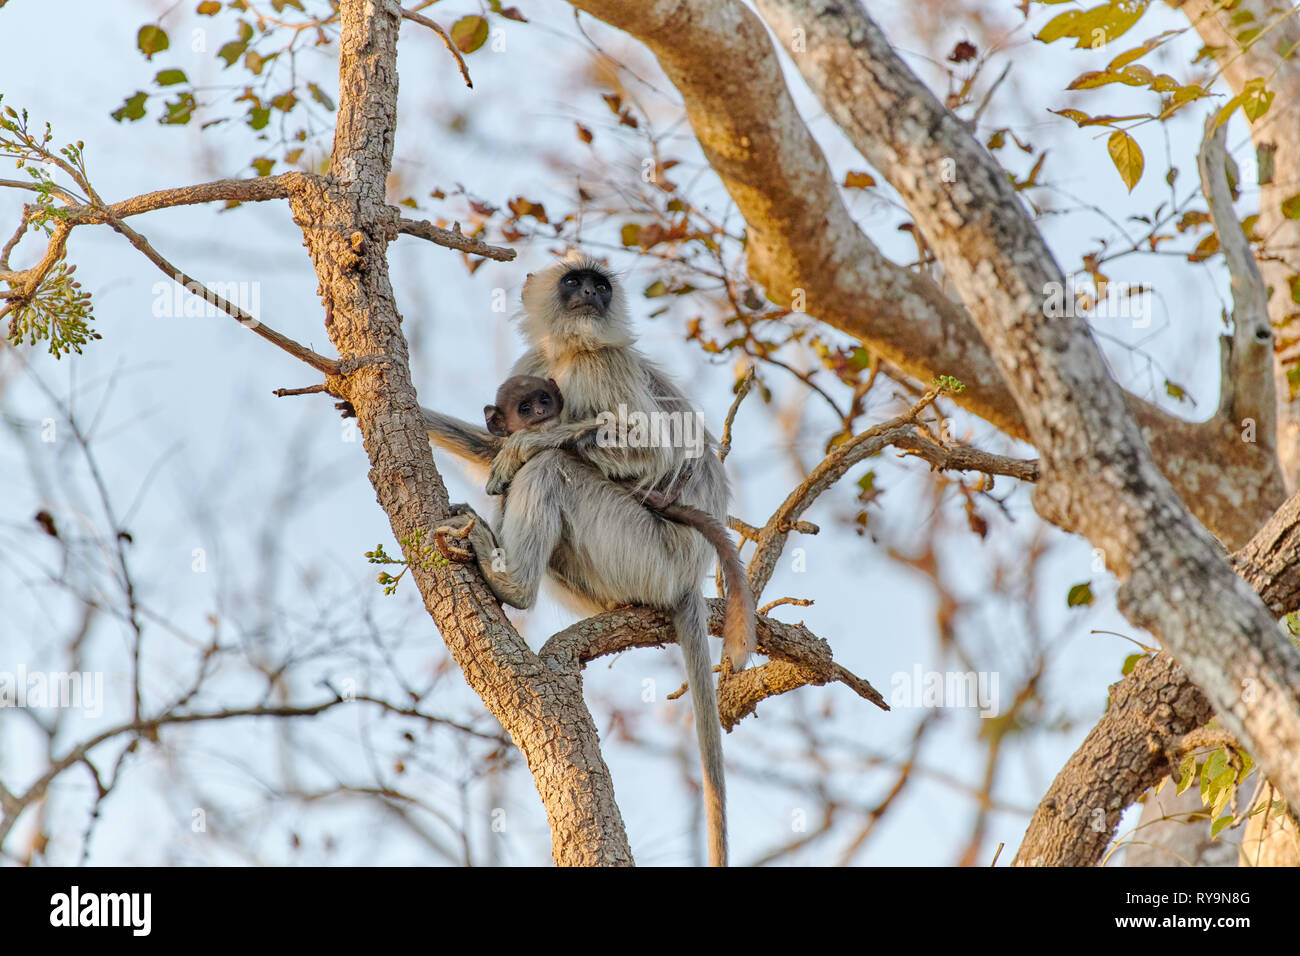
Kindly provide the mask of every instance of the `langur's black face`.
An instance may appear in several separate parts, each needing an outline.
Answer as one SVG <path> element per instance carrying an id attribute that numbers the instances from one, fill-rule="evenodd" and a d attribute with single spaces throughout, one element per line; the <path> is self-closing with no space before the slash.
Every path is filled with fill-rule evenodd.
<path id="1" fill-rule="evenodd" d="M 576 269 L 568 272 L 562 277 L 558 285 L 558 293 L 562 308 L 565 312 L 594 314 L 602 317 L 607 313 L 612 297 L 612 288 L 609 278 L 600 272 L 593 269 Z"/>

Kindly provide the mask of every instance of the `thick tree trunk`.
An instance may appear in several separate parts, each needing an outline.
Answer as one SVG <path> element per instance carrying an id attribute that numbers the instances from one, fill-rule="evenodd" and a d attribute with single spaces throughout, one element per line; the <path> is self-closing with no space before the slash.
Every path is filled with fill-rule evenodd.
<path id="1" fill-rule="evenodd" d="M 386 246 L 397 233 L 397 212 L 386 202 L 385 185 L 391 164 L 397 97 L 396 47 L 401 8 L 392 0 L 343 0 L 340 45 L 340 103 L 330 176 L 322 181 L 304 177 L 293 184 L 291 204 L 317 271 L 329 335 L 341 355 L 344 374 L 331 383 L 354 405 L 371 465 L 370 479 L 427 608 L 466 679 L 524 754 L 550 821 L 555 862 L 564 865 L 630 865 L 631 854 L 594 723 L 583 700 L 578 672 L 559 672 L 543 665 L 505 618 L 476 569 L 439 560 L 429 549 L 433 529 L 448 515 L 447 492 L 436 470 L 409 370 L 408 353 L 388 276 Z"/>

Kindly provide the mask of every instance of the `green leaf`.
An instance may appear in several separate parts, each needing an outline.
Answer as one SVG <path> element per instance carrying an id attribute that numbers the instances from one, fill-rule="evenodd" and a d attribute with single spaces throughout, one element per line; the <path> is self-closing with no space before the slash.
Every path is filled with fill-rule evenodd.
<path id="1" fill-rule="evenodd" d="M 169 49 L 169 39 L 165 31 L 155 25 L 142 26 L 137 35 L 137 46 L 147 59 L 151 59 L 153 54 Z"/>
<path id="2" fill-rule="evenodd" d="M 204 2 L 200 2 L 196 9 L 197 14 L 205 16 L 213 16 L 220 12 L 221 7 L 221 3 L 216 0 L 204 0 Z"/>
<path id="3" fill-rule="evenodd" d="M 1244 100 L 1242 105 L 1244 113 L 1252 123 L 1262 117 L 1268 110 L 1274 98 L 1274 93 L 1266 89 L 1263 79 L 1252 79 L 1243 87 Z"/>
<path id="4" fill-rule="evenodd" d="M 666 283 L 662 280 L 657 280 L 645 289 L 643 295 L 647 298 L 655 298 L 667 294 L 668 290 Z"/>
<path id="5" fill-rule="evenodd" d="M 630 223 L 624 225 L 621 229 L 620 234 L 622 245 L 626 247 L 636 246 L 640 244 L 640 236 L 642 228 L 639 224 Z"/>
<path id="6" fill-rule="evenodd" d="M 308 83 L 308 89 L 310 94 L 315 101 L 328 111 L 334 111 L 336 107 L 334 102 L 316 83 Z"/>
<path id="7" fill-rule="evenodd" d="M 1240 756 L 1242 763 L 1242 767 L 1238 779 L 1239 782 L 1244 780 L 1254 766 L 1254 761 L 1248 753 L 1240 752 Z"/>
<path id="8" fill-rule="evenodd" d="M 1196 760 L 1194 754 L 1188 754 L 1180 764 L 1179 779 L 1175 794 L 1180 795 L 1188 789 L 1195 778 L 1196 772 Z"/>
<path id="9" fill-rule="evenodd" d="M 1265 82 L 1263 78 L 1254 78 L 1245 83 L 1240 93 L 1227 102 L 1217 115 L 1214 124 L 1216 128 L 1228 120 L 1237 107 L 1241 106 L 1248 119 L 1253 122 L 1265 114 L 1273 101 L 1274 93 L 1266 89 Z"/>
<path id="10" fill-rule="evenodd" d="M 1226 47 L 1204 45 L 1199 49 L 1195 58 L 1191 62 L 1191 66 L 1204 60 L 1213 60 L 1221 53 L 1226 52 Z"/>
<path id="11" fill-rule="evenodd" d="M 1200 240 L 1194 250 L 1188 254 L 1188 261 L 1193 263 L 1207 260 L 1219 251 L 1220 246 L 1218 237 L 1216 233 L 1211 233 Z"/>
<path id="12" fill-rule="evenodd" d="M 1220 775 L 1228 764 L 1228 760 L 1227 755 L 1223 748 L 1218 748 L 1209 754 L 1202 772 L 1203 778 L 1210 778 L 1212 781 Z"/>
<path id="13" fill-rule="evenodd" d="M 1125 660 L 1122 667 L 1122 674 L 1126 676 L 1132 673 L 1137 663 L 1146 656 L 1145 653 L 1139 652 L 1128 655 Z"/>
<path id="14" fill-rule="evenodd" d="M 1067 607 L 1086 606 L 1091 605 L 1093 601 L 1093 595 L 1090 588 L 1090 582 L 1085 582 L 1075 585 L 1070 588 L 1067 595 Z"/>
<path id="15" fill-rule="evenodd" d="M 275 162 L 272 158 L 260 157 L 250 161 L 250 166 L 255 169 L 260 177 L 264 177 L 270 175 Z"/>
<path id="16" fill-rule="evenodd" d="M 217 57 L 224 60 L 227 68 L 233 65 L 244 53 L 247 48 L 247 41 L 230 41 L 223 45 L 217 52 Z"/>
<path id="17" fill-rule="evenodd" d="M 155 83 L 160 86 L 168 86 L 188 82 L 187 76 L 183 70 L 177 69 L 167 69 L 159 72 L 155 78 Z"/>
<path id="18" fill-rule="evenodd" d="M 270 118 L 270 109 L 259 107 L 255 107 L 250 109 L 248 114 L 247 123 L 252 130 L 260 130 L 264 128 L 268 125 Z"/>
<path id="19" fill-rule="evenodd" d="M 1131 192 L 1141 177 L 1144 166 L 1144 159 L 1139 146 L 1131 136 L 1121 131 L 1117 131 L 1108 138 L 1108 151 L 1123 180 Z"/>
<path id="20" fill-rule="evenodd" d="M 1300 219 L 1300 193 L 1282 201 L 1281 206 L 1281 210 L 1284 216 L 1289 219 Z"/>
<path id="21" fill-rule="evenodd" d="M 1234 818 L 1232 814 L 1227 814 L 1217 819 L 1212 823 L 1211 830 L 1211 838 L 1217 838 L 1218 834 L 1230 824 L 1232 823 Z"/>
<path id="22" fill-rule="evenodd" d="M 164 125 L 183 125 L 188 124 L 198 104 L 193 95 L 187 92 L 179 94 L 175 101 L 169 101 L 165 103 L 167 111 L 166 115 L 160 118 L 159 122 Z"/>
<path id="23" fill-rule="evenodd" d="M 484 45 L 489 36 L 489 26 L 487 20 L 480 16 L 466 16 L 455 22 L 451 28 L 450 35 L 457 48 L 464 54 L 472 53 Z"/>
<path id="24" fill-rule="evenodd" d="M 149 94 L 140 91 L 125 100 L 122 106 L 110 114 L 113 119 L 119 123 L 125 119 L 133 121 L 141 119 L 145 116 L 145 104 Z"/>

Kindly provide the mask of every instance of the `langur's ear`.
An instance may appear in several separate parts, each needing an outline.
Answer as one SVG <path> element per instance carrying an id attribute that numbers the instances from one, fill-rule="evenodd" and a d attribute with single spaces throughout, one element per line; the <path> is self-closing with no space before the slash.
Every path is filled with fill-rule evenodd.
<path id="1" fill-rule="evenodd" d="M 547 380 L 554 390 L 554 394 L 557 413 L 563 410 L 564 402 L 562 394 L 559 388 L 558 384 L 554 378 L 548 378 Z"/>
<path id="2" fill-rule="evenodd" d="M 503 438 L 508 436 L 504 414 L 501 409 L 494 405 L 486 405 L 484 409 L 485 421 L 487 429 L 494 436 Z"/>

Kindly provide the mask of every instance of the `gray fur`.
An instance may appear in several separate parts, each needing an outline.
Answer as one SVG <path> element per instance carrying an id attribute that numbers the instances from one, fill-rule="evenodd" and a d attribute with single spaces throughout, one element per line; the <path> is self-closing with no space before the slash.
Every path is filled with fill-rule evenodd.
<path id="1" fill-rule="evenodd" d="M 713 435 L 706 433 L 704 454 L 690 459 L 682 447 L 606 448 L 584 446 L 581 457 L 546 445 L 536 434 L 549 428 L 520 431 L 506 439 L 498 457 L 492 436 L 477 426 L 425 411 L 431 441 L 462 456 L 492 464 L 497 488 L 508 485 L 496 536 L 480 518 L 469 537 L 483 575 L 499 601 L 525 609 L 535 602 L 542 575 L 548 570 L 582 609 L 593 612 L 628 604 L 650 605 L 671 614 L 686 664 L 701 752 L 711 865 L 726 865 L 725 793 L 720 728 L 707 639 L 707 607 L 699 586 L 714 557 L 710 543 L 694 530 L 647 510 L 620 481 L 673 494 L 679 504 L 704 511 L 725 525 L 728 487 Z M 524 286 L 522 327 L 531 346 L 510 373 L 555 379 L 565 400 L 560 423 L 587 425 L 603 410 L 690 411 L 690 402 L 668 375 L 635 348 L 623 287 L 599 262 L 584 256 L 574 256 L 529 277 Z M 562 277 L 573 269 L 596 270 L 609 277 L 613 292 L 609 307 L 567 308 L 557 288 Z M 743 667 L 748 647 L 730 653 L 735 668 Z"/>

